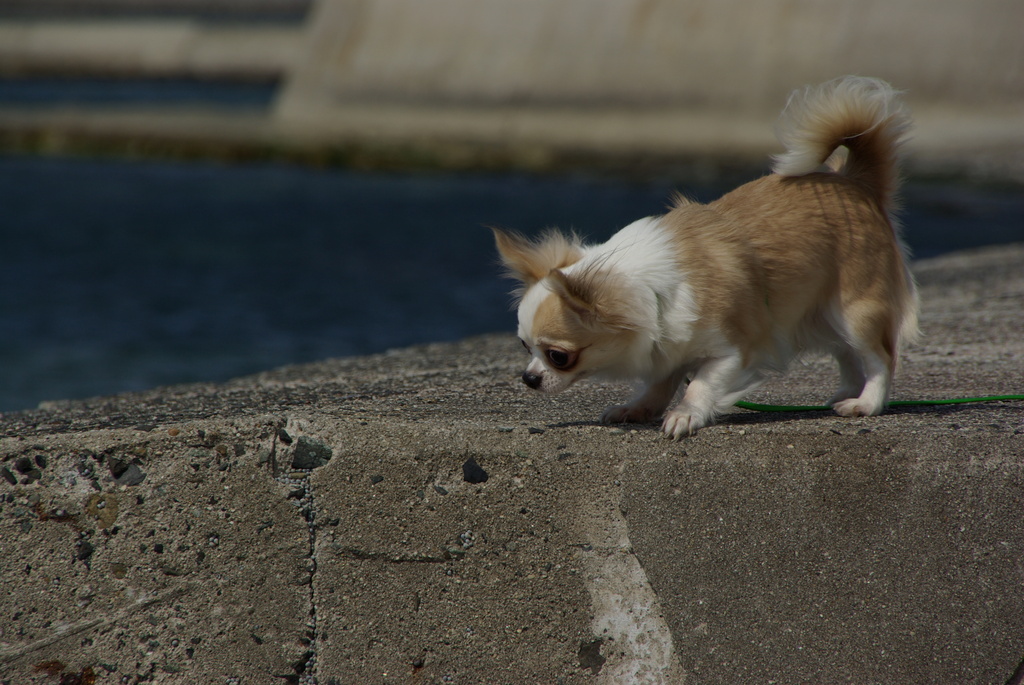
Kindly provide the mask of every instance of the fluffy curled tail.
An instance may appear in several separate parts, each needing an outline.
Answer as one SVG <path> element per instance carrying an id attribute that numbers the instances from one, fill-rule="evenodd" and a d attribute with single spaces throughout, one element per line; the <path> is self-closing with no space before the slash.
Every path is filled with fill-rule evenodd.
<path id="1" fill-rule="evenodd" d="M 899 184 L 898 161 L 899 146 L 910 125 L 910 119 L 898 98 L 898 93 L 886 82 L 873 78 L 846 76 L 818 86 L 795 91 L 791 96 L 777 126 L 777 135 L 787 151 L 774 157 L 773 172 L 787 176 L 801 176 L 819 169 L 838 147 L 845 146 L 849 152 L 846 161 L 836 171 L 863 184 L 870 190 L 883 208 L 891 209 Z"/>

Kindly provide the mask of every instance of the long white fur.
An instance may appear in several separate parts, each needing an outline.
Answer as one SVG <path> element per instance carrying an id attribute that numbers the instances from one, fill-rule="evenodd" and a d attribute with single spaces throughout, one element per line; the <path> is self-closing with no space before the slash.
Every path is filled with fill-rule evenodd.
<path id="1" fill-rule="evenodd" d="M 635 221 L 619 231 L 603 244 L 587 247 L 582 259 L 564 270 L 568 274 L 576 273 L 595 266 L 616 270 L 629 283 L 639 307 L 632 313 L 645 335 L 637 342 L 644 347 L 637 350 L 639 359 L 624 359 L 623 367 L 609 369 L 603 374 L 607 377 L 636 376 L 646 379 L 653 373 L 659 373 L 657 347 L 669 342 L 688 339 L 698 315 L 689 285 L 675 255 L 671 241 L 657 217 L 649 217 Z"/>

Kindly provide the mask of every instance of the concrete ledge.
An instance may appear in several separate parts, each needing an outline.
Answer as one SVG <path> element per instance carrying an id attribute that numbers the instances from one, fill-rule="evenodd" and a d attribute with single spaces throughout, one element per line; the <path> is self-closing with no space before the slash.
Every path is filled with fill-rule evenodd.
<path id="1" fill-rule="evenodd" d="M 622 175 L 720 176 L 740 169 L 747 175 L 768 165 L 768 155 L 782 150 L 773 134 L 774 114 L 756 118 L 738 114 L 673 109 L 493 107 L 471 107 L 351 103 L 345 107 L 283 120 L 258 109 L 222 108 L 122 107 L 0 108 L 0 148 L 55 154 L 80 152 L 129 155 L 242 159 L 282 158 L 317 163 L 338 163 L 354 168 L 481 170 L 490 169 L 544 172 L 571 170 L 601 171 Z M 943 107 L 915 111 L 916 133 L 908 145 L 907 172 L 916 175 L 964 175 L 986 180 L 1024 182 L 1024 133 L 1019 126 L 1020 108 L 1000 107 L 972 111 Z"/>
<path id="2" fill-rule="evenodd" d="M 894 410 L 878 418 L 847 420 L 828 414 L 767 415 L 738 411 L 680 444 L 663 440 L 654 426 L 607 427 L 594 422 L 603 407 L 629 391 L 618 385 L 585 384 L 556 399 L 536 397 L 515 381 L 521 356 L 512 336 L 502 335 L 276 370 L 221 385 L 191 385 L 79 402 L 60 402 L 0 417 L 0 677 L 12 682 L 53 682 L 55 673 L 96 675 L 97 681 L 202 682 L 453 682 L 673 683 L 828 682 L 1004 683 L 1020 661 L 1024 629 L 1024 532 L 1019 524 L 1024 478 L 1024 404 L 1011 402 Z M 895 394 L 901 399 L 1024 392 L 1023 244 L 943 257 L 915 265 L 922 291 L 924 340 L 908 354 Z M 759 400 L 797 403 L 820 402 L 830 394 L 836 373 L 824 362 L 812 361 L 766 387 Z"/>

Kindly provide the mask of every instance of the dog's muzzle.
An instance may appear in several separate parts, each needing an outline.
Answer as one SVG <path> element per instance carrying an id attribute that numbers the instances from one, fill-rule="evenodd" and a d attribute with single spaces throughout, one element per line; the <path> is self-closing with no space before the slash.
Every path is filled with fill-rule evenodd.
<path id="1" fill-rule="evenodd" d="M 532 389 L 538 390 L 542 384 L 543 378 L 541 375 L 529 371 L 525 371 L 522 375 L 522 379 L 525 384 Z"/>

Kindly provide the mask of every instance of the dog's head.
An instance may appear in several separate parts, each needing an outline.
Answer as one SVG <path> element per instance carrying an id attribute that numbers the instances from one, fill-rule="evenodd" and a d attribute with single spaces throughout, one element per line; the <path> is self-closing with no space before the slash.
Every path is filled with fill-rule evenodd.
<path id="1" fill-rule="evenodd" d="M 531 388 L 548 393 L 560 392 L 584 377 L 608 371 L 622 365 L 635 338 L 635 328 L 629 316 L 628 292 L 614 272 L 597 264 L 583 264 L 584 248 L 576 237 L 568 237 L 553 231 L 535 241 L 516 234 L 494 229 L 498 250 L 509 275 L 519 281 L 520 285 L 515 292 L 518 298 L 518 335 L 532 357 L 522 376 L 523 382 Z"/>

